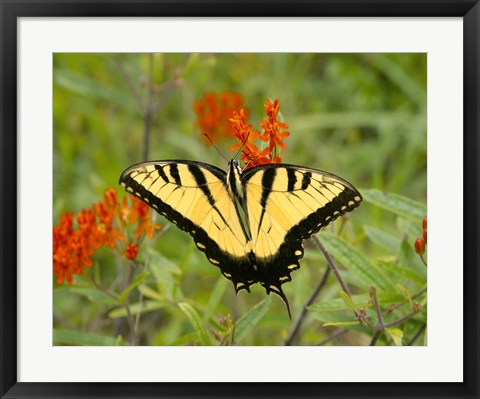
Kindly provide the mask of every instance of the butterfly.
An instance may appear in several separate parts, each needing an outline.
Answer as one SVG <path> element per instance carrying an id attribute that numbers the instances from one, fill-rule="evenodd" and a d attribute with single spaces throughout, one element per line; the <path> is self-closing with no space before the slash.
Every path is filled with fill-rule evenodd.
<path id="1" fill-rule="evenodd" d="M 258 282 L 264 287 L 267 293 L 273 292 L 283 299 L 290 317 L 289 304 L 281 285 L 291 280 L 291 272 L 300 267 L 299 261 L 304 255 L 303 241 L 342 215 L 358 207 L 362 200 L 361 194 L 347 181 L 330 173 L 310 168 L 286 164 L 269 164 L 252 167 L 243 171 L 236 160 L 229 161 L 227 172 L 209 164 L 185 160 L 166 160 L 135 164 L 124 171 L 120 178 L 120 184 L 130 193 L 136 196 L 179 228 L 189 233 L 200 251 L 204 252 L 209 262 L 218 267 L 225 277 L 232 281 L 237 294 L 242 288 L 250 292 L 249 286 Z"/>

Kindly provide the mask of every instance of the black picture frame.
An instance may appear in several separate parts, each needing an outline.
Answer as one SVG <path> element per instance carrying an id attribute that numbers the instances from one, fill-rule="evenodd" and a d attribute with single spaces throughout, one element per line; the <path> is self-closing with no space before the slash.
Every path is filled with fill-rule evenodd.
<path id="1" fill-rule="evenodd" d="M 269 397 L 313 397 L 332 398 L 351 397 L 360 398 L 381 397 L 478 398 L 480 394 L 479 381 L 479 272 L 479 225 L 478 220 L 479 184 L 479 129 L 480 99 L 479 80 L 480 40 L 480 6 L 477 0 L 424 0 L 418 1 L 346 0 L 285 0 L 280 2 L 227 0 L 221 1 L 172 1 L 86 1 L 72 0 L 48 1 L 44 0 L 20 1 L 0 0 L 1 34 L 0 56 L 1 60 L 1 123 L 0 146 L 1 150 L 0 199 L 0 260 L 1 305 L 0 354 L 0 394 L 2 398 L 117 398 L 173 398 L 204 397 L 212 398 Z M 17 18 L 22 17 L 101 17 L 179 16 L 200 17 L 204 16 L 217 17 L 223 16 L 300 17 L 308 16 L 337 17 L 463 17 L 464 81 L 464 211 L 463 216 L 464 260 L 464 383 L 182 383 L 31 383 L 17 382 L 17 238 L 17 194 Z M 456 217 L 454 210 L 446 210 L 445 217 Z"/>

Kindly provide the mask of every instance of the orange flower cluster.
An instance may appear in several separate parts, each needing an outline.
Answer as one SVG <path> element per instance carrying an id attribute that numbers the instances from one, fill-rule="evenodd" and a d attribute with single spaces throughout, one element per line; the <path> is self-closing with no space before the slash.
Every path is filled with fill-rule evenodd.
<path id="1" fill-rule="evenodd" d="M 243 101 L 243 95 L 230 91 L 223 91 L 219 94 L 212 92 L 205 93 L 202 99 L 196 100 L 193 106 L 194 110 L 197 115 L 195 126 L 199 128 L 201 132 L 201 138 L 208 147 L 211 142 L 205 137 L 205 133 L 213 143 L 223 137 L 234 137 L 234 131 L 229 121 L 235 111 L 241 108 Z"/>
<path id="2" fill-rule="evenodd" d="M 277 163 L 281 163 L 281 158 L 277 153 L 277 146 L 283 150 L 287 148 L 282 139 L 289 136 L 289 132 L 284 130 L 288 128 L 287 124 L 278 120 L 278 113 L 280 108 L 278 98 L 273 102 L 268 98 L 264 106 L 268 118 L 264 118 L 260 125 L 263 130 L 263 134 L 257 131 L 253 131 L 253 125 L 247 124 L 245 114 L 242 108 L 238 113 L 234 112 L 233 118 L 230 119 L 234 131 L 234 135 L 239 141 L 229 149 L 233 151 L 242 148 L 241 156 L 246 168 L 264 164 Z M 264 142 L 268 142 L 268 146 L 262 150 L 253 142 L 259 138 Z"/>
<path id="3" fill-rule="evenodd" d="M 150 210 L 147 205 L 135 197 L 130 195 L 130 206 L 125 196 L 121 204 L 118 200 L 116 192 L 113 188 L 105 191 L 103 200 L 94 204 L 90 210 L 83 209 L 76 215 L 77 229 L 74 228 L 74 215 L 66 211 L 60 218 L 60 223 L 53 228 L 53 269 L 59 285 L 66 279 L 69 285 L 73 283 L 73 275 L 82 274 L 84 265 L 90 268 L 93 264 L 91 257 L 101 246 L 107 246 L 118 250 L 131 260 L 135 259 L 138 254 L 138 244 L 145 234 L 153 238 L 154 231 L 160 227 L 152 222 Z M 135 239 L 129 243 L 127 226 L 136 224 Z M 128 242 L 123 251 L 120 242 Z"/>

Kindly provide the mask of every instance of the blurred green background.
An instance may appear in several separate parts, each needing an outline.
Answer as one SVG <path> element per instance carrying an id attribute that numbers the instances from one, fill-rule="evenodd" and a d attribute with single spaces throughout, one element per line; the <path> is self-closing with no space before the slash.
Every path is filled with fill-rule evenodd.
<path id="1" fill-rule="evenodd" d="M 225 169 L 227 165 L 214 148 L 205 146 L 196 127 L 193 103 L 207 92 L 234 91 L 243 94 L 245 107 L 250 110 L 249 121 L 257 130 L 264 115 L 263 104 L 267 98 L 279 99 L 282 118 L 289 126 L 290 135 L 285 141 L 288 149 L 281 154 L 283 162 L 325 170 L 345 178 L 360 190 L 373 188 L 399 194 L 426 205 L 427 140 L 426 127 L 427 54 L 53 54 L 54 127 L 53 212 L 55 225 L 64 211 L 77 212 L 100 200 L 106 188 L 114 187 L 122 195 L 118 182 L 121 172 L 132 164 L 141 161 L 146 121 L 142 104 L 150 102 L 158 105 L 151 120 L 151 135 L 148 153 L 149 160 L 188 159 L 206 162 Z M 219 320 L 229 314 L 236 320 L 266 296 L 264 289 L 257 284 L 250 295 L 242 290 L 237 299 L 233 287 L 195 246 L 189 235 L 172 227 L 153 240 L 144 240 L 139 259 L 159 265 L 159 273 L 151 284 L 164 300 L 143 309 L 138 320 L 140 345 L 195 344 L 191 322 L 174 303 L 187 302 L 201 314 L 208 331 L 223 329 Z M 102 344 L 128 343 L 128 328 L 122 320 L 122 309 L 111 302 L 100 300 L 82 276 L 77 276 L 73 286 L 54 284 L 54 344 Z M 398 216 L 365 201 L 350 217 L 341 234 L 370 260 L 386 257 L 385 246 L 378 245 L 364 227 L 371 226 L 401 241 L 408 230 L 412 245 L 417 232 L 411 223 L 402 231 Z M 306 242 L 306 255 L 299 270 L 292 273 L 292 281 L 283 286 L 295 319 L 327 265 L 318 249 Z M 273 296 L 270 307 L 255 327 L 241 342 L 245 345 L 282 345 L 292 326 L 280 297 Z M 95 256 L 95 266 L 86 272 L 93 273 L 104 286 L 115 289 L 123 271 L 115 257 L 106 249 Z M 298 344 L 317 344 L 334 330 L 323 325 L 321 317 L 310 317 L 304 321 Z M 334 345 L 366 345 L 372 337 L 360 330 L 353 329 L 334 340 Z M 340 287 L 333 277 L 329 275 L 328 284 L 315 303 L 337 298 Z M 344 277 L 354 292 L 364 293 L 354 274 L 346 270 Z M 234 143 L 226 140 L 218 143 L 219 150 L 228 158 L 233 156 L 228 147 Z M 132 291 L 131 302 L 145 301 L 145 295 Z M 404 335 L 412 334 L 421 323 L 412 321 Z M 155 223 L 168 224 L 166 220 L 158 216 Z M 149 86 L 156 88 L 149 98 Z M 337 232 L 341 220 L 332 227 Z"/>

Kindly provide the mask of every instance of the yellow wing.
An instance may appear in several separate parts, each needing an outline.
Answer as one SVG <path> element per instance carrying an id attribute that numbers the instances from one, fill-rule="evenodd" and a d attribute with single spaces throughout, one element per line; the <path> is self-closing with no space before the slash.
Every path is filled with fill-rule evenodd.
<path id="1" fill-rule="evenodd" d="M 291 280 L 290 273 L 299 267 L 299 259 L 303 257 L 304 252 L 302 242 L 340 216 L 356 208 L 362 200 L 360 193 L 348 182 L 333 174 L 313 169 L 283 164 L 270 164 L 252 168 L 243 173 L 242 178 L 246 193 L 245 207 L 251 234 L 251 245 L 256 257 L 258 272 L 258 279 L 268 292 L 273 291 L 285 299 L 280 286 L 284 283 Z"/>
<path id="2" fill-rule="evenodd" d="M 138 197 L 181 229 L 188 232 L 193 238 L 198 249 L 206 254 L 207 259 L 213 264 L 219 267 L 224 275 L 232 280 L 237 291 L 244 288 L 248 290 L 249 285 L 257 281 L 246 249 L 249 239 L 241 222 L 236 206 L 226 188 L 225 182 L 226 172 L 211 165 L 189 161 L 175 160 L 140 163 L 132 166 L 124 171 L 120 179 L 120 184 L 125 187 L 127 191 Z"/>

